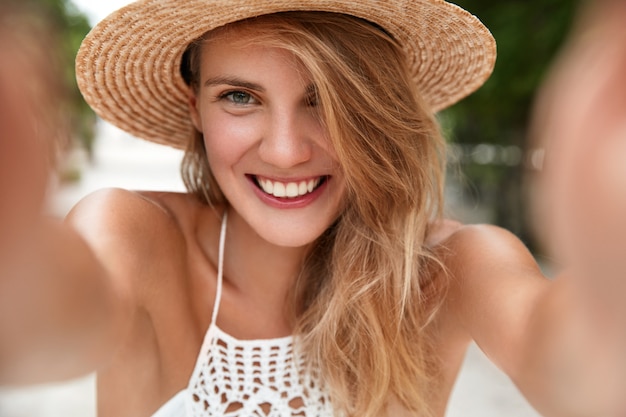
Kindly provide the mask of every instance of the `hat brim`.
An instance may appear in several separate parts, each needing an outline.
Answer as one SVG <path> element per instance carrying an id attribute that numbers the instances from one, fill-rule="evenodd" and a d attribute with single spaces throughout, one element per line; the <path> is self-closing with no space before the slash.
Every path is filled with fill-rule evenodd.
<path id="1" fill-rule="evenodd" d="M 79 87 L 86 101 L 100 117 L 137 137 L 178 148 L 185 148 L 192 130 L 187 104 L 188 89 L 180 73 L 181 57 L 188 44 L 210 30 L 237 21 L 261 15 L 287 11 L 322 11 L 348 14 L 373 22 L 386 30 L 403 46 L 415 81 L 426 103 L 436 112 L 453 104 L 478 89 L 492 73 L 496 56 L 495 41 L 489 31 L 475 16 L 455 5 L 441 0 L 173 0 L 140 0 L 115 12 L 96 25 L 83 41 L 76 58 L 76 74 Z"/>

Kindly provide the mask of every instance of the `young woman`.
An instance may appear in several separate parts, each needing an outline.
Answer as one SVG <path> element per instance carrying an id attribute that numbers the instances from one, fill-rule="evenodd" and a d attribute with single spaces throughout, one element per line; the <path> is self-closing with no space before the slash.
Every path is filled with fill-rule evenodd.
<path id="1" fill-rule="evenodd" d="M 97 369 L 99 416 L 442 416 L 469 341 L 473 340 L 510 376 L 536 407 L 552 416 L 570 413 L 568 395 L 588 374 L 584 352 L 566 349 L 575 339 L 569 330 L 579 330 L 574 303 L 583 299 L 566 279 L 551 283 L 542 276 L 528 250 L 509 232 L 490 226 L 464 226 L 441 218 L 445 146 L 433 114 L 477 89 L 491 73 L 495 58 L 495 43 L 480 21 L 455 5 L 436 0 L 406 1 L 231 0 L 137 1 L 106 18 L 86 38 L 77 57 L 78 82 L 87 101 L 103 118 L 144 139 L 187 149 L 182 170 L 189 194 L 103 190 L 87 197 L 74 208 L 63 225 L 46 224 L 31 232 L 55 241 L 36 239 L 37 265 L 24 269 L 22 283 L 47 278 L 35 288 L 48 288 L 45 298 L 11 305 L 30 332 L 1 330 L 12 337 L 2 343 L 3 371 L 8 379 L 69 375 Z M 614 403 L 586 390 L 575 410 L 613 411 Z"/>

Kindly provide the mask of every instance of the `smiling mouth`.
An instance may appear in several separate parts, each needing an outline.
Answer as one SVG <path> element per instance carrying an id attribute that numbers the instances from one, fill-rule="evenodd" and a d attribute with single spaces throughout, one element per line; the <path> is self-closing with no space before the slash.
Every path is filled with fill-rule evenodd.
<path id="1" fill-rule="evenodd" d="M 253 178 L 256 185 L 266 194 L 279 198 L 294 199 L 304 196 L 313 192 L 329 179 L 327 176 L 323 176 L 313 179 L 290 182 L 284 182 L 276 181 L 265 178 L 254 176 Z"/>

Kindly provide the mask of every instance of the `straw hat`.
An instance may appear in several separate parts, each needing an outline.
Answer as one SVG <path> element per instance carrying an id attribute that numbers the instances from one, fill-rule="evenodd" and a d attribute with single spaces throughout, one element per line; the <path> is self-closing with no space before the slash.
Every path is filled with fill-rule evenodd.
<path id="1" fill-rule="evenodd" d="M 83 42 L 76 58 L 76 71 L 79 88 L 88 103 L 99 116 L 126 131 L 143 139 L 180 148 L 185 147 L 192 129 L 187 108 L 187 87 L 180 74 L 180 61 L 186 46 L 209 30 L 239 20 L 270 13 L 301 10 L 335 12 L 353 15 L 378 24 L 398 40 L 404 48 L 416 82 L 426 101 L 435 112 L 456 102 L 479 88 L 490 75 L 495 62 L 495 42 L 489 31 L 478 19 L 459 7 L 441 0 L 140 0 L 115 12 L 96 25 Z"/>

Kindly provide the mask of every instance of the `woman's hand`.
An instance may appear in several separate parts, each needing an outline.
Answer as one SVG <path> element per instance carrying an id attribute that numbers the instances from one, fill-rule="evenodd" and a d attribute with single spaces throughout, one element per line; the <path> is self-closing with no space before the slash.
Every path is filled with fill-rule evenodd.
<path id="1" fill-rule="evenodd" d="M 543 214 L 541 225 L 548 246 L 561 262 L 577 268 L 590 269 L 595 276 L 600 268 L 611 274 L 610 264 L 626 272 L 626 171 L 626 23 L 626 2 L 622 0 L 601 0 L 589 5 L 577 30 L 554 67 L 550 77 L 542 89 L 536 108 L 533 128 L 535 141 L 545 150 L 545 160 L 540 180 L 536 203 L 542 207 L 538 212 Z"/>
<path id="2" fill-rule="evenodd" d="M 52 148 L 53 134 L 42 118 L 42 103 L 49 103 L 52 98 L 47 96 L 50 89 L 41 73 L 45 67 L 37 67 L 41 62 L 40 56 L 32 52 L 38 50 L 36 43 L 24 51 L 25 45 L 15 41 L 19 36 L 14 37 L 0 30 L 0 216 L 0 259 L 11 257 L 10 253 L 26 230 L 30 229 L 40 216 L 47 186 L 49 181 L 50 162 L 53 155 L 49 154 Z"/>
<path id="3" fill-rule="evenodd" d="M 599 0 L 588 4 L 574 33 L 540 93 L 536 107 L 533 128 L 534 145 L 545 150 L 543 169 L 536 181 L 535 207 L 538 231 L 558 264 L 567 266 L 568 270 L 559 285 L 566 288 L 569 322 L 555 346 L 556 389 L 577 413 L 582 416 L 585 408 L 596 415 L 617 416 L 626 415 L 626 401 L 623 397 L 626 383 L 626 243 L 626 0 Z M 601 408 L 607 414 L 598 414 Z M 587 403 L 577 403 L 577 399 Z"/>

